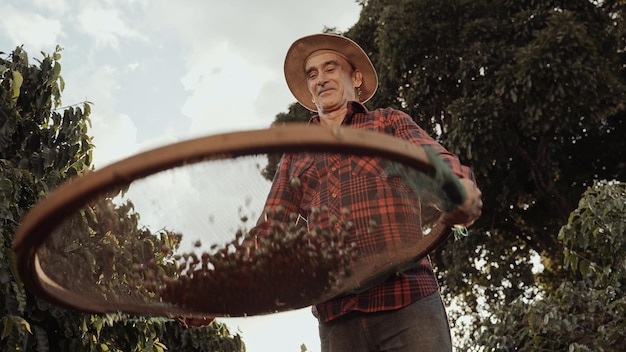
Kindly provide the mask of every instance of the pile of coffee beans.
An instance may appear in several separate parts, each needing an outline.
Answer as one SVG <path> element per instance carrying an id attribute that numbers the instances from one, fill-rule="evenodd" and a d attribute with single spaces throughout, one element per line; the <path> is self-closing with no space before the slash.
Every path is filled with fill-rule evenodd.
<path id="1" fill-rule="evenodd" d="M 347 243 L 351 222 L 334 220 L 337 225 L 331 230 L 315 227 L 308 229 L 297 222 L 298 214 L 290 214 L 291 223 L 272 223 L 262 230 L 256 228 L 250 231 L 240 230 L 235 234 L 235 239 L 223 246 L 213 245 L 209 251 L 200 252 L 203 244 L 199 241 L 194 244 L 196 251 L 171 256 L 177 263 L 176 274 L 157 278 L 144 272 L 155 266 L 153 262 L 141 267 L 145 270 L 140 277 L 150 277 L 143 282 L 144 288 L 155 293 L 160 301 L 196 311 L 219 314 L 242 315 L 262 314 L 306 306 L 339 283 L 342 277 L 351 275 L 350 264 L 356 253 L 356 242 Z M 329 210 L 323 208 L 313 210 L 313 217 Z M 169 248 L 162 249 L 169 254 Z M 277 212 L 284 211 L 278 207 Z"/>

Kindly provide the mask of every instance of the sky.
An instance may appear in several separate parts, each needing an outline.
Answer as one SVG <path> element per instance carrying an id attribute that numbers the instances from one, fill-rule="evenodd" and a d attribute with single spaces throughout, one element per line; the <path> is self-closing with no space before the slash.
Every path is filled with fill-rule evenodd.
<path id="1" fill-rule="evenodd" d="M 268 127 L 278 113 L 287 111 L 289 105 L 295 101 L 287 88 L 282 71 L 284 56 L 290 44 L 299 37 L 323 31 L 324 27 L 335 27 L 342 32 L 357 22 L 361 7 L 353 0 L 319 0 L 315 2 L 300 0 L 182 0 L 176 1 L 154 0 L 3 0 L 0 5 L 0 52 L 10 53 L 16 46 L 23 45 L 32 60 L 42 58 L 41 52 L 52 53 L 57 45 L 63 48 L 61 64 L 66 87 L 62 95 L 63 106 L 92 101 L 91 130 L 94 146 L 94 165 L 96 169 L 137 153 L 170 143 L 217 133 Z M 301 344 L 305 343 L 309 351 L 319 351 L 317 324 L 309 309 L 305 309 L 259 317 L 219 319 L 228 325 L 231 331 L 241 333 L 249 351 L 299 352 Z"/>

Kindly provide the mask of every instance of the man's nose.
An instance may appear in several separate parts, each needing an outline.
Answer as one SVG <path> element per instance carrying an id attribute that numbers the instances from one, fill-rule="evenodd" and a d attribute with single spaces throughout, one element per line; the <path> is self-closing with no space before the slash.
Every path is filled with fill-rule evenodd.
<path id="1" fill-rule="evenodd" d="M 317 84 L 321 86 L 325 84 L 328 80 L 324 74 L 320 73 L 318 76 L 318 79 Z"/>

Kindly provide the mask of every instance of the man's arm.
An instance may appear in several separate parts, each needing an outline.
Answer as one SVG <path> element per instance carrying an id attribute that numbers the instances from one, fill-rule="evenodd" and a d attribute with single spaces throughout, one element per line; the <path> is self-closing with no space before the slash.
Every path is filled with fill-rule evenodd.
<path id="1" fill-rule="evenodd" d="M 461 164 L 457 156 L 451 153 L 437 142 L 412 120 L 410 116 L 401 112 L 393 120 L 394 128 L 396 136 L 405 139 L 422 146 L 428 146 L 434 149 L 443 160 L 459 178 L 460 182 L 465 189 L 466 197 L 465 201 L 451 212 L 443 214 L 439 221 L 448 225 L 455 225 L 470 226 L 479 218 L 482 212 L 483 203 L 481 198 L 482 194 L 476 183 L 474 174 L 470 168 Z"/>

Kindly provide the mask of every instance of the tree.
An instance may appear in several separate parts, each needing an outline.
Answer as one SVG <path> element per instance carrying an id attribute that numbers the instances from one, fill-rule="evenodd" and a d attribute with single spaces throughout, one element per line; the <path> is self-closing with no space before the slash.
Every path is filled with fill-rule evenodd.
<path id="1" fill-rule="evenodd" d="M 597 182 L 587 189 L 579 203 L 578 208 L 572 212 L 566 225 L 561 228 L 559 238 L 565 246 L 564 250 L 563 275 L 568 278 L 562 281 L 557 288 L 531 299 L 519 298 L 496 308 L 502 313 L 486 322 L 484 326 L 473 334 L 478 346 L 484 346 L 486 350 L 545 351 L 616 351 L 626 344 L 626 321 L 625 317 L 626 297 L 626 256 L 626 239 L 623 232 L 626 227 L 626 182 Z"/>
<path id="2" fill-rule="evenodd" d="M 557 236 L 585 190 L 597 180 L 626 179 L 625 111 L 623 103 L 626 91 L 624 64 L 624 2 L 510 0 L 475 1 L 389 0 L 363 0 L 360 19 L 344 34 L 359 43 L 370 56 L 379 74 L 380 88 L 368 107 L 390 106 L 406 111 L 427 131 L 474 169 L 484 198 L 483 215 L 463 241 L 449 242 L 432 254 L 447 302 L 457 301 L 461 311 L 453 316 L 453 322 L 460 316 L 474 318 L 465 326 L 458 325 L 456 331 L 479 331 L 490 323 L 488 316 L 502 322 L 509 312 L 502 309 L 513 302 L 526 302 L 540 291 L 543 296 L 554 293 L 573 278 L 564 271 L 564 243 Z M 460 350 L 475 348 L 470 338 Z M 538 259 L 543 270 L 535 268 Z"/>
<path id="3" fill-rule="evenodd" d="M 15 255 L 10 248 L 18 225 L 25 212 L 47 193 L 62 182 L 90 170 L 92 145 L 89 133 L 90 102 L 61 108 L 61 93 L 64 87 L 60 66 L 61 48 L 37 61 L 39 65 L 31 65 L 26 52 L 19 46 L 6 58 L 0 58 L 0 292 L 0 300 L 3 304 L 0 322 L 0 351 L 82 351 L 86 350 L 121 351 L 184 351 L 192 349 L 199 351 L 240 351 L 244 348 L 239 336 L 231 336 L 224 325 L 215 323 L 205 328 L 187 328 L 174 320 L 158 318 L 134 317 L 121 314 L 93 315 L 66 310 L 35 297 L 25 290 L 17 273 Z M 118 210 L 132 226 L 134 217 L 122 205 Z M 149 238 L 155 243 L 166 238 Z M 114 243 L 119 237 L 105 243 Z"/>

